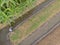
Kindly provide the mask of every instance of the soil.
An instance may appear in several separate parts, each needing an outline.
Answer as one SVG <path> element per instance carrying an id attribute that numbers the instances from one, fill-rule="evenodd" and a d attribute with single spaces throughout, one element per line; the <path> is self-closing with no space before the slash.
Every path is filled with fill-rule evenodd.
<path id="1" fill-rule="evenodd" d="M 58 27 L 51 33 L 46 37 L 44 39 L 37 43 L 37 45 L 60 45 L 60 26 Z"/>
<path id="2" fill-rule="evenodd" d="M 0 29 L 4 28 L 6 25 L 2 24 L 0 24 Z"/>

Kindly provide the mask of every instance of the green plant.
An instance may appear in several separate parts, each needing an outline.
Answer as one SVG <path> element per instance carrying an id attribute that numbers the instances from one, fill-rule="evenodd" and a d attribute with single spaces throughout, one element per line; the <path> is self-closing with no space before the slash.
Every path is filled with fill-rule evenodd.
<path id="1" fill-rule="evenodd" d="M 20 16 L 16 14 L 23 12 L 24 9 L 28 6 L 32 4 L 35 0 L 0 0 L 0 23 L 8 23 L 9 24 L 14 21 L 15 17 L 16 18 Z"/>

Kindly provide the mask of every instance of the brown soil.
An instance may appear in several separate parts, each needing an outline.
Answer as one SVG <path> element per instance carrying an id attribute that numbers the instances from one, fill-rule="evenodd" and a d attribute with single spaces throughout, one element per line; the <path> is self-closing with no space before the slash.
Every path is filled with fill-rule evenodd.
<path id="1" fill-rule="evenodd" d="M 36 3 L 36 5 L 38 5 L 46 0 L 38 0 Z"/>
<path id="2" fill-rule="evenodd" d="M 0 24 L 0 29 L 4 28 L 6 25 L 2 24 Z"/>
<path id="3" fill-rule="evenodd" d="M 60 26 L 57 28 L 50 34 L 42 40 L 36 44 L 39 45 L 60 45 Z"/>

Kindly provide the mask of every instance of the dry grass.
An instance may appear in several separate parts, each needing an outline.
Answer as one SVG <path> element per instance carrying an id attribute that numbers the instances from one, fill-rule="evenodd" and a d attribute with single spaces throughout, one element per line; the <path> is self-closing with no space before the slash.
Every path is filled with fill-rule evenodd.
<path id="1" fill-rule="evenodd" d="M 4 28 L 6 25 L 4 24 L 0 24 L 0 29 Z"/>

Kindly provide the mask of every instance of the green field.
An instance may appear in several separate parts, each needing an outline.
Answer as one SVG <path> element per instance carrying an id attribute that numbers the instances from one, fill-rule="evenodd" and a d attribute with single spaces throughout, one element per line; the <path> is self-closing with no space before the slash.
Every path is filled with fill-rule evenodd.
<path id="1" fill-rule="evenodd" d="M 41 10 L 43 11 L 41 11 L 36 15 L 31 18 L 30 18 L 25 22 L 16 29 L 18 32 L 18 30 L 21 31 L 17 33 L 16 31 L 12 32 L 15 33 L 10 36 L 11 41 L 15 43 L 15 42 L 18 43 L 21 39 L 22 39 L 28 35 L 33 31 L 34 31 L 43 23 L 48 19 L 49 19 L 49 17 L 54 15 L 60 11 L 60 0 L 56 0 L 56 1 L 47 7 L 43 9 Z M 18 35 L 17 37 L 15 36 Z M 18 38 L 19 40 L 18 42 Z M 20 32 L 21 32 L 21 33 L 20 34 Z M 19 37 L 20 37 L 21 38 L 19 38 Z"/>
<path id="2" fill-rule="evenodd" d="M 17 15 L 20 14 L 25 10 L 23 9 L 27 9 L 25 8 L 33 5 L 33 2 L 35 2 L 35 0 L 0 0 L 0 23 L 8 24 L 7 23 L 9 24 L 10 22 L 14 22 L 15 19 L 21 15 Z"/>

